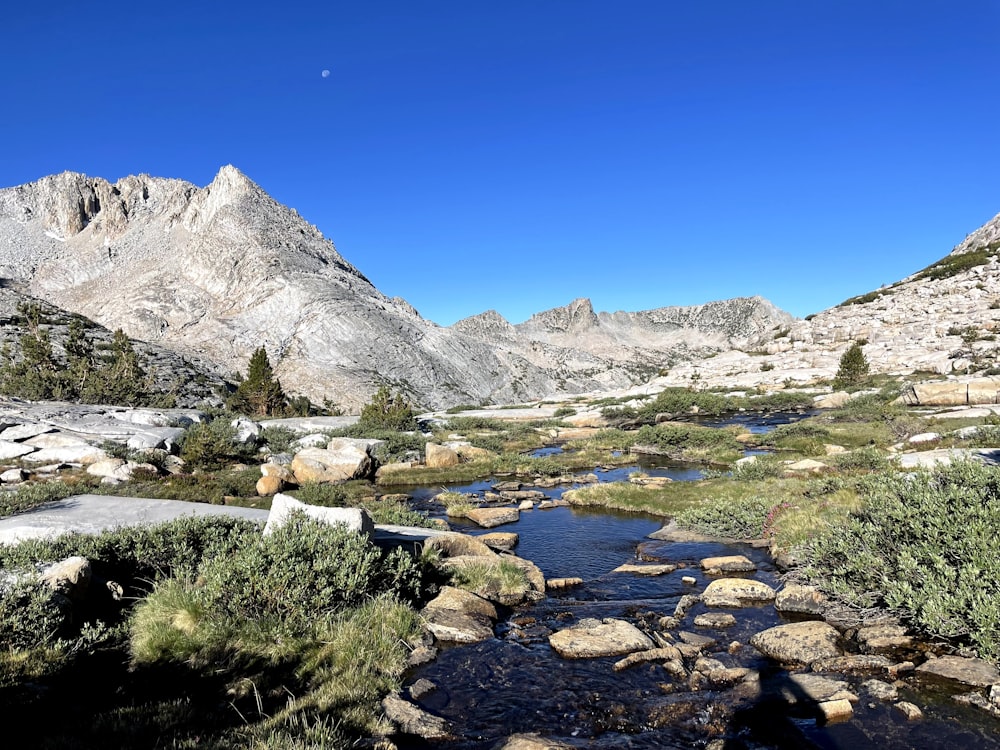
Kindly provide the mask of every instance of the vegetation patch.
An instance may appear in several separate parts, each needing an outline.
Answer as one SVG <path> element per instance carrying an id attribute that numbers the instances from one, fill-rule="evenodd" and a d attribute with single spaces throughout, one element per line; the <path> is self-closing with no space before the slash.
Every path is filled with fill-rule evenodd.
<path id="1" fill-rule="evenodd" d="M 859 607 L 886 606 L 925 632 L 974 646 L 985 659 L 1000 659 L 1000 557 L 996 553 L 996 531 L 1000 526 L 1000 469 L 970 462 L 959 463 L 930 472 L 872 474 L 858 487 L 865 504 L 829 534 L 820 535 L 806 546 L 808 564 L 803 572 L 832 594 Z"/>

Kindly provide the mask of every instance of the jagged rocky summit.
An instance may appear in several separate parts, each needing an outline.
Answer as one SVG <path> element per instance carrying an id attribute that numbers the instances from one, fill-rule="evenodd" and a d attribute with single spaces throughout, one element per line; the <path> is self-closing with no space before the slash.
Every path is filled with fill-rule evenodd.
<path id="1" fill-rule="evenodd" d="M 0 277 L 57 306 L 193 359 L 211 361 L 224 372 L 243 371 L 253 350 L 264 344 L 286 389 L 356 408 L 382 383 L 403 390 L 422 406 L 439 408 L 460 403 L 512 402 L 558 394 L 627 387 L 679 362 L 739 346 L 757 345 L 794 319 L 759 297 L 637 313 L 595 313 L 587 299 L 539 315 L 514 326 L 492 311 L 444 328 L 424 319 L 404 300 L 386 297 L 313 226 L 273 199 L 233 166 L 225 166 L 204 189 L 184 181 L 139 175 L 112 182 L 68 172 L 0 191 Z"/>

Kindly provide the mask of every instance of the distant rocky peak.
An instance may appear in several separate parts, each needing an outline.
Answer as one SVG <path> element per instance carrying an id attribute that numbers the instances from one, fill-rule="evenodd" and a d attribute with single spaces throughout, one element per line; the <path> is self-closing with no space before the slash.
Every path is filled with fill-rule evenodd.
<path id="1" fill-rule="evenodd" d="M 491 309 L 479 314 L 460 320 L 453 324 L 451 328 L 466 335 L 477 336 L 486 338 L 497 337 L 509 338 L 515 335 L 515 328 L 497 311 Z"/>
<path id="2" fill-rule="evenodd" d="M 199 232 L 212 222 L 221 210 L 227 207 L 234 207 L 244 202 L 274 204 L 273 200 L 255 183 L 234 166 L 226 165 L 221 168 L 211 183 L 193 195 L 182 219 L 185 228 L 192 232 Z"/>
<path id="3" fill-rule="evenodd" d="M 523 324 L 526 328 L 540 330 L 553 333 L 566 332 L 579 332 L 587 330 L 599 325 L 599 320 L 593 309 L 591 301 L 587 298 L 579 298 L 567 305 L 551 309 L 534 315 Z"/>

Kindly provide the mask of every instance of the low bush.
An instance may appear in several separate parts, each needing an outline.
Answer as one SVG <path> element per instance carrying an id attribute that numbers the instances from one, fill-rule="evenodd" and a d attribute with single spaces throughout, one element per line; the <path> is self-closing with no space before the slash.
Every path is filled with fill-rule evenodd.
<path id="1" fill-rule="evenodd" d="M 740 481 L 757 481 L 780 476 L 782 472 L 782 465 L 774 456 L 757 456 L 754 460 L 736 464 L 732 472 L 732 479 Z"/>
<path id="2" fill-rule="evenodd" d="M 858 607 L 886 606 L 926 633 L 973 645 L 985 659 L 1000 660 L 1000 557 L 996 553 L 996 532 L 1000 525 L 1000 469 L 970 462 L 958 463 L 929 472 L 873 474 L 858 486 L 865 505 L 846 521 L 805 545 L 807 565 L 802 572 L 830 593 Z"/>
<path id="3" fill-rule="evenodd" d="M 886 471 L 891 467 L 891 463 L 882 451 L 874 447 L 864 447 L 832 457 L 833 463 L 841 470 L 876 471 Z"/>
<path id="4" fill-rule="evenodd" d="M 222 416 L 208 421 L 195 424 L 187 430 L 182 440 L 180 454 L 182 459 L 193 467 L 215 468 L 233 462 L 248 461 L 256 456 L 256 449 L 254 445 L 238 443 L 236 439 L 236 430 L 229 417 Z"/>
<path id="5" fill-rule="evenodd" d="M 738 539 L 757 539 L 764 536 L 765 525 L 774 506 L 773 502 L 762 497 L 755 496 L 747 498 L 717 498 L 683 510 L 675 518 L 679 525 L 710 535 Z"/>

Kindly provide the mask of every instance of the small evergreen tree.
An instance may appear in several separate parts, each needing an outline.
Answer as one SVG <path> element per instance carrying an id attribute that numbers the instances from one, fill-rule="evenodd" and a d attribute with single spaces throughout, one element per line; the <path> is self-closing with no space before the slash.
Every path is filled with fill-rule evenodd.
<path id="1" fill-rule="evenodd" d="M 275 376 L 264 347 L 260 347 L 253 354 L 250 361 L 246 378 L 241 382 L 229 404 L 234 410 L 247 412 L 251 416 L 260 416 L 258 417 L 281 415 L 286 409 L 287 400 L 279 381 Z"/>
<path id="2" fill-rule="evenodd" d="M 400 431 L 409 431 L 417 429 L 417 423 L 415 414 L 411 405 L 401 393 L 397 393 L 393 396 L 388 386 L 382 386 L 374 395 L 371 401 L 362 408 L 359 423 L 369 428 L 384 429 Z"/>
<path id="3" fill-rule="evenodd" d="M 121 328 L 114 332 L 109 353 L 103 359 L 92 376 L 87 378 L 79 399 L 85 403 L 121 404 L 134 406 L 144 403 L 148 397 L 148 385 L 146 375 L 130 340 Z"/>
<path id="4" fill-rule="evenodd" d="M 840 359 L 839 368 L 833 383 L 835 388 L 856 387 L 863 384 L 868 378 L 870 369 L 868 361 L 863 351 L 861 342 L 855 341 L 845 352 Z"/>

